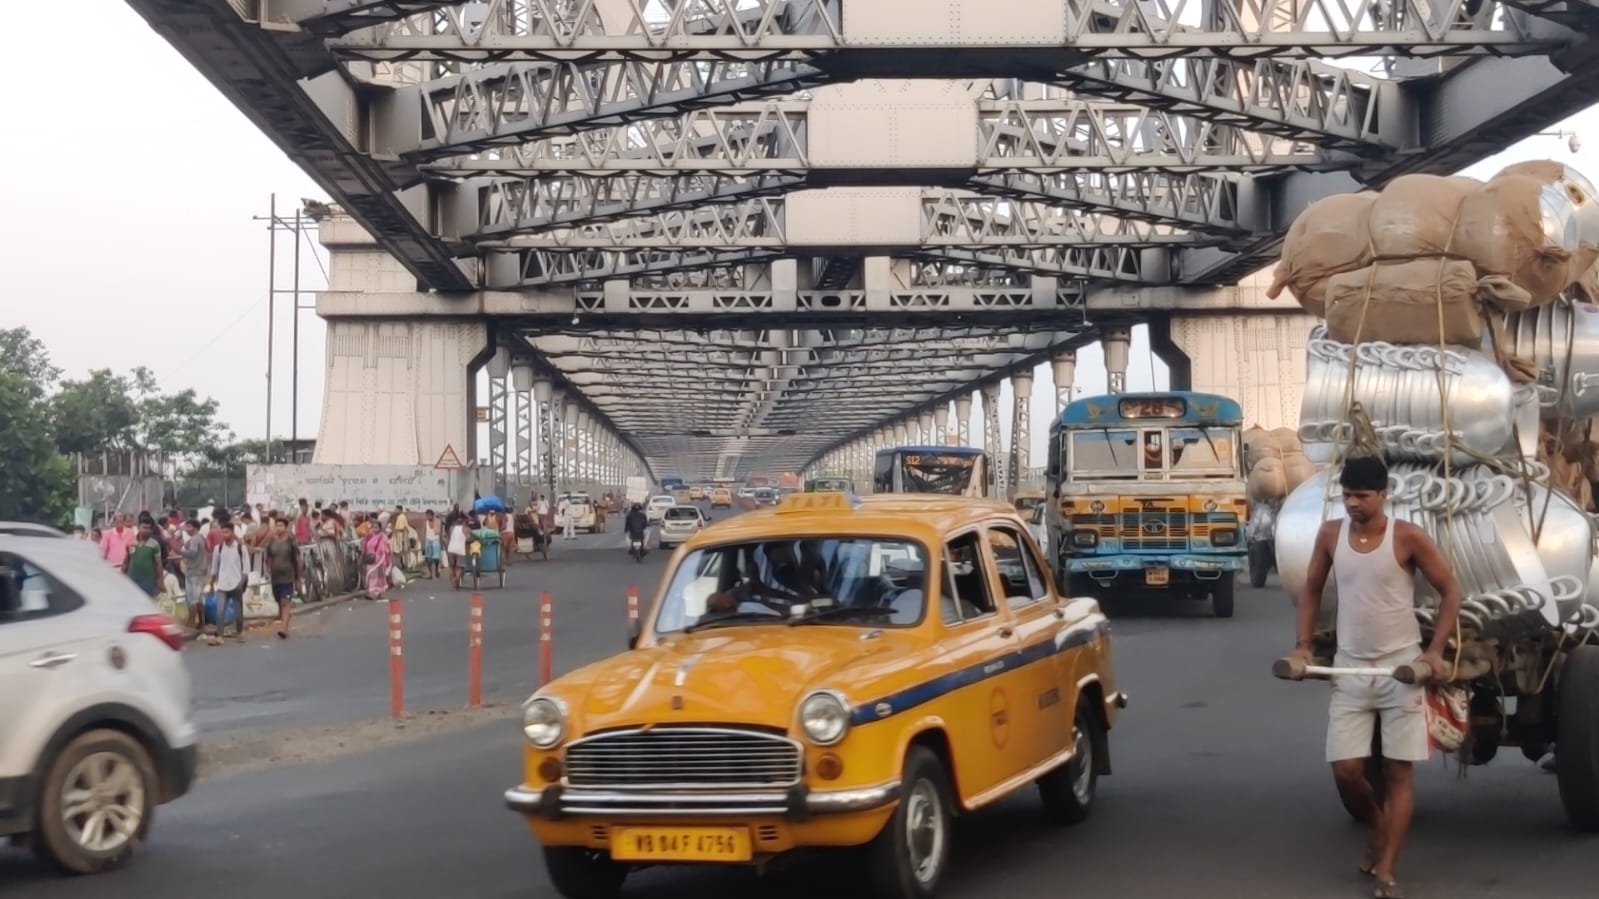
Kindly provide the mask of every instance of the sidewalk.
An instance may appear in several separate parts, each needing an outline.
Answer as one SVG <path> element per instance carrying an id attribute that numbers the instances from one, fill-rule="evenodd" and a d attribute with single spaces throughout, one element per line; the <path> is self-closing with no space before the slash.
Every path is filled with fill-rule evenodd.
<path id="1" fill-rule="evenodd" d="M 291 611 L 291 616 L 296 617 L 338 606 L 366 596 L 365 590 L 335 596 L 318 602 L 297 604 Z M 263 618 L 246 621 L 245 631 L 269 628 L 275 624 L 278 618 Z M 201 636 L 201 632 L 183 623 L 185 641 L 192 641 Z M 402 592 L 418 581 L 408 581 L 405 587 L 393 588 L 395 593 Z"/>

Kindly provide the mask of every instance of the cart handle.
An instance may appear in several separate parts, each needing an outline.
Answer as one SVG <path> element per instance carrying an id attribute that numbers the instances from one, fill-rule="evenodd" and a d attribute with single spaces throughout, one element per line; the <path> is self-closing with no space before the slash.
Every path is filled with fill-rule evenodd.
<path id="1" fill-rule="evenodd" d="M 1336 667 L 1309 665 L 1297 658 L 1285 657 L 1274 661 L 1272 670 L 1273 676 L 1280 679 L 1295 681 L 1310 679 L 1330 679 L 1335 676 L 1352 677 L 1392 677 L 1401 683 L 1412 685 L 1424 683 L 1432 679 L 1431 668 L 1424 662 L 1419 661 L 1392 667 Z"/>

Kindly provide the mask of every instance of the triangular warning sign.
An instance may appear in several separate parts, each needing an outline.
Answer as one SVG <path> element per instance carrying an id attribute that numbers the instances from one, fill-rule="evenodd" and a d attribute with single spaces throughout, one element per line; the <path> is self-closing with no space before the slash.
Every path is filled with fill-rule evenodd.
<path id="1" fill-rule="evenodd" d="M 464 465 L 451 445 L 447 444 L 434 466 L 435 469 L 442 469 L 456 470 L 463 469 Z"/>

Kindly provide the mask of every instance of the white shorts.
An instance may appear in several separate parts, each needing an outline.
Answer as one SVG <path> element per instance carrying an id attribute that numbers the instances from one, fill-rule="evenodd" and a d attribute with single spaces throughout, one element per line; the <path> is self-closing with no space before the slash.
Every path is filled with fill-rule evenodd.
<path id="1" fill-rule="evenodd" d="M 1405 685 L 1390 677 L 1333 677 L 1331 685 L 1326 753 L 1327 762 L 1370 757 L 1374 733 L 1380 722 L 1383 758 L 1396 761 L 1425 762 L 1430 752 L 1424 686 Z M 1340 652 L 1335 657 L 1335 667 L 1391 667 L 1412 662 L 1422 653 L 1417 647 L 1372 660 L 1353 659 Z"/>

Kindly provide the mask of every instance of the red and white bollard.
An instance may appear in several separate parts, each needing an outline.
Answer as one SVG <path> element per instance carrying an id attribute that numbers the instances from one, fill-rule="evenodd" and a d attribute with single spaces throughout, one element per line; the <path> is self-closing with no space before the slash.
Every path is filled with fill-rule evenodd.
<path id="1" fill-rule="evenodd" d="M 483 634 L 483 597 L 481 593 L 473 593 L 471 597 L 468 635 L 469 661 L 469 686 L 468 707 L 475 709 L 482 706 L 482 656 Z"/>
<path id="2" fill-rule="evenodd" d="M 552 655 L 552 638 L 553 604 L 551 594 L 544 591 L 541 595 L 539 608 L 540 622 L 539 645 L 540 649 L 540 686 L 548 684 L 552 679 L 553 662 Z"/>
<path id="3" fill-rule="evenodd" d="M 640 615 L 640 600 L 639 591 L 636 585 L 629 585 L 626 592 L 626 614 L 629 628 L 638 622 Z"/>
<path id="4" fill-rule="evenodd" d="M 395 720 L 404 716 L 404 694 L 403 623 L 403 605 L 400 599 L 388 599 L 391 715 Z"/>

